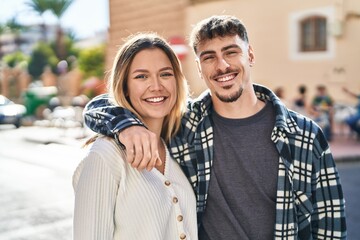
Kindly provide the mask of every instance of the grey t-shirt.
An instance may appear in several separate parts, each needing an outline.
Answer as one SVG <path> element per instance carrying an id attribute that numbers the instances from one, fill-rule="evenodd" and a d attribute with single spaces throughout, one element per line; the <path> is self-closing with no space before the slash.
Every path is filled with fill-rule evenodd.
<path id="1" fill-rule="evenodd" d="M 272 103 L 267 103 L 261 111 L 250 117 L 243 119 L 226 119 L 213 112 L 212 118 L 214 125 L 214 157 L 208 194 L 207 204 L 199 234 L 199 240 L 215 240 L 224 239 L 228 240 L 251 239 L 273 239 L 274 228 L 275 224 L 277 179 L 278 175 L 279 155 L 274 144 L 271 140 L 271 134 L 275 121 L 275 115 Z"/>

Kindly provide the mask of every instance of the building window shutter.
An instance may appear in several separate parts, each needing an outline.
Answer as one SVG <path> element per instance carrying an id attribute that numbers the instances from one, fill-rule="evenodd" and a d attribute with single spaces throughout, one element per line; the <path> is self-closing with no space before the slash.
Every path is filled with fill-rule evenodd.
<path id="1" fill-rule="evenodd" d="M 326 51 L 327 49 L 327 23 L 326 18 L 317 16 L 313 16 L 302 20 L 300 23 L 300 51 L 303 52 L 322 51 Z"/>

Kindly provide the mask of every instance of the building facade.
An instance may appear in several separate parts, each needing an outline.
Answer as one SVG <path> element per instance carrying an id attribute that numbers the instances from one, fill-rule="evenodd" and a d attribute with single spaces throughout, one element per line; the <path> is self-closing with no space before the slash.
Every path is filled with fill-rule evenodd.
<path id="1" fill-rule="evenodd" d="M 267 86 L 272 89 L 282 86 L 285 92 L 285 96 L 289 101 L 295 95 L 300 84 L 305 84 L 308 88 L 308 96 L 311 97 L 315 92 L 316 86 L 320 84 L 326 85 L 330 94 L 337 102 L 346 103 L 354 103 L 342 90 L 343 85 L 360 93 L 360 70 L 359 66 L 360 58 L 360 1 L 354 0 L 320 0 L 316 1 L 306 0 L 276 0 L 272 1 L 250 0 L 146 0 L 139 1 L 123 0 L 109 0 L 110 21 L 109 38 L 107 53 L 107 65 L 109 70 L 118 46 L 122 44 L 122 39 L 130 34 L 140 31 L 153 31 L 157 32 L 169 40 L 176 38 L 182 38 L 186 41 L 193 25 L 200 20 L 209 16 L 223 14 L 234 15 L 243 21 L 247 27 L 250 41 L 254 49 L 256 61 L 252 70 L 253 81 Z M 184 72 L 187 77 L 194 96 L 196 96 L 207 87 L 198 75 L 192 50 L 186 45 L 188 51 L 182 62 Z"/>

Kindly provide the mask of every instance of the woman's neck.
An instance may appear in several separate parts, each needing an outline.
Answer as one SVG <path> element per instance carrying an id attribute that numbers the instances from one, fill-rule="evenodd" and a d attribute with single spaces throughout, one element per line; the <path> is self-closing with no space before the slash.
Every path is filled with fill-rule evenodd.
<path id="1" fill-rule="evenodd" d="M 155 133 L 158 139 L 160 139 L 161 135 L 162 128 L 163 124 L 163 120 L 161 119 L 144 119 L 144 122 L 147 127 L 151 132 Z"/>

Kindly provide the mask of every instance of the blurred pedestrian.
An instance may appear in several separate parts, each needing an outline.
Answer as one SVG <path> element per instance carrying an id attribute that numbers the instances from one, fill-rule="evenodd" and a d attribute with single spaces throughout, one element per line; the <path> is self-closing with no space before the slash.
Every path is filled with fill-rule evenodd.
<path id="1" fill-rule="evenodd" d="M 285 91 L 283 87 L 278 87 L 274 89 L 274 92 L 277 97 L 279 97 L 279 98 L 285 105 L 285 106 L 289 107 L 290 105 L 288 101 L 285 96 Z"/>
<path id="2" fill-rule="evenodd" d="M 311 110 L 311 114 L 316 123 L 317 122 L 324 132 L 324 134 L 328 141 L 332 141 L 333 127 L 333 121 L 334 109 L 333 111 L 334 102 L 332 98 L 327 91 L 326 86 L 321 84 L 322 85 L 318 85 L 316 89 L 316 93 L 312 101 Z"/>
<path id="3" fill-rule="evenodd" d="M 307 116 L 309 115 L 309 105 L 307 97 L 307 89 L 306 85 L 302 85 L 298 86 L 298 92 L 296 97 L 293 101 L 292 107 L 293 105 L 293 110 Z"/>
<path id="4" fill-rule="evenodd" d="M 124 150 L 119 148 L 115 140 L 101 135 L 91 141 L 92 145 L 84 160 L 78 166 L 73 177 L 73 185 L 75 192 L 74 230 L 74 240 L 147 240 L 197 239 L 196 203 L 194 193 L 179 165 L 174 161 L 168 152 L 165 144 L 174 136 L 180 126 L 181 117 L 186 108 L 187 88 L 187 82 L 181 71 L 180 62 L 171 48 L 162 38 L 154 34 L 138 34 L 128 39 L 120 49 L 114 61 L 110 79 L 109 92 L 113 105 L 125 107 L 142 120 L 157 141 L 162 163 L 152 170 L 139 172 L 126 161 L 126 154 Z"/>
<path id="5" fill-rule="evenodd" d="M 352 115 L 348 117 L 345 121 L 352 131 L 354 131 L 357 135 L 358 139 L 360 139 L 360 93 L 358 94 L 352 91 L 345 87 L 343 87 L 343 91 L 349 95 L 350 96 L 357 99 L 356 111 L 357 112 Z"/>

